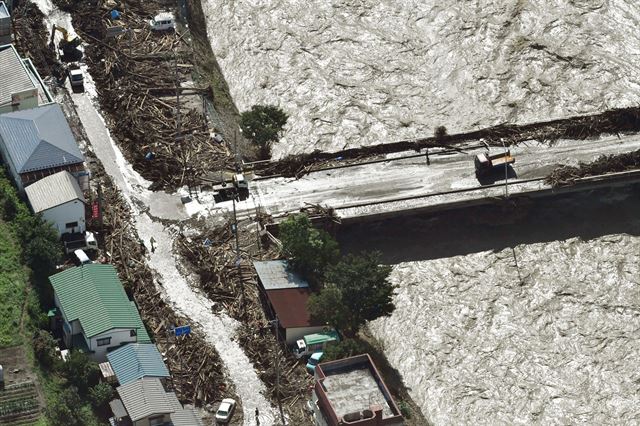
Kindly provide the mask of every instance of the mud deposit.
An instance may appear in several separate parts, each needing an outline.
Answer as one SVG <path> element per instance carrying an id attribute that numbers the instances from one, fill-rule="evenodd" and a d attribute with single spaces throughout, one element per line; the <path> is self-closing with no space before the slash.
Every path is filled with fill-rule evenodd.
<path id="1" fill-rule="evenodd" d="M 255 104 L 278 104 L 291 116 L 284 139 L 274 148 L 274 157 L 320 149 L 327 151 L 430 135 L 435 127 L 442 124 L 451 132 L 475 129 L 504 122 L 522 123 L 559 118 L 637 104 L 640 72 L 640 32 L 631 30 L 640 24 L 640 7 L 632 0 L 480 0 L 443 2 L 439 0 L 308 0 L 234 1 L 202 0 L 211 43 L 239 110 L 246 110 Z"/>
<path id="2" fill-rule="evenodd" d="M 365 238 L 364 228 L 347 232 L 351 250 L 378 248 L 385 250 L 386 259 L 395 263 L 391 279 L 399 285 L 394 315 L 371 323 L 370 330 L 380 341 L 391 364 L 398 369 L 414 400 L 433 424 L 637 424 L 640 420 L 639 364 L 640 355 L 640 203 L 637 191 L 628 194 L 592 193 L 582 200 L 548 200 L 558 207 L 532 208 L 530 216 L 518 218 L 511 224 L 493 227 L 490 222 L 464 225 L 455 215 L 431 225 L 428 219 L 372 225 Z"/>

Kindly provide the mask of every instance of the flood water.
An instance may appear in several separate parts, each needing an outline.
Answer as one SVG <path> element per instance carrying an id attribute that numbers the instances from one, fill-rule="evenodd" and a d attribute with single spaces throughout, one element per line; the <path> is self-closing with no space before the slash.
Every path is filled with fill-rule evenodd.
<path id="1" fill-rule="evenodd" d="M 636 424 L 640 418 L 637 365 L 640 360 L 640 187 L 631 189 L 591 192 L 578 196 L 551 198 L 517 211 L 495 208 L 479 208 L 470 212 L 442 214 L 438 217 L 405 218 L 353 226 L 340 232 L 341 245 L 351 251 L 380 249 L 386 262 L 394 264 L 391 280 L 398 286 L 393 316 L 374 321 L 369 328 L 384 347 L 389 361 L 403 375 L 403 381 L 427 418 L 436 425 L 463 424 Z"/>
<path id="2" fill-rule="evenodd" d="M 637 105 L 640 98 L 640 32 L 634 30 L 640 23 L 640 8 L 635 0 L 278 0 L 202 0 L 211 44 L 239 110 L 248 110 L 253 104 L 275 104 L 283 108 L 290 117 L 283 139 L 273 148 L 275 158 L 319 149 L 327 151 L 433 135 L 434 127 L 444 125 L 451 133 L 503 123 L 522 123 L 599 112 L 610 108 Z"/>

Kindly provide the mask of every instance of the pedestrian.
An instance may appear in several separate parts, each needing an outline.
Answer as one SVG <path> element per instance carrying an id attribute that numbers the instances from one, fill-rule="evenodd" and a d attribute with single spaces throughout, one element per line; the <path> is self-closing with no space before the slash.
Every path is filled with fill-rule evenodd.
<path id="1" fill-rule="evenodd" d="M 428 147 L 426 149 L 426 159 L 427 165 L 430 165 L 430 160 L 429 156 Z"/>
<path id="2" fill-rule="evenodd" d="M 154 238 L 153 239 L 153 235 L 150 239 L 151 251 L 153 254 L 155 251 L 155 242 L 156 242 Z"/>
<path id="3" fill-rule="evenodd" d="M 257 406 L 255 409 L 255 411 L 256 425 L 258 426 L 260 425 L 259 414 L 259 410 Z"/>

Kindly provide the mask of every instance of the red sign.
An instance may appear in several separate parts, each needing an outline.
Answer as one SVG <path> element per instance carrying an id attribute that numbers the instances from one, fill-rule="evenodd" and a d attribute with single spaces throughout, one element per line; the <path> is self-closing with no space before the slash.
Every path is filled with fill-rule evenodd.
<path id="1" fill-rule="evenodd" d="M 92 219 L 99 219 L 99 205 L 97 201 L 94 201 L 92 204 Z"/>

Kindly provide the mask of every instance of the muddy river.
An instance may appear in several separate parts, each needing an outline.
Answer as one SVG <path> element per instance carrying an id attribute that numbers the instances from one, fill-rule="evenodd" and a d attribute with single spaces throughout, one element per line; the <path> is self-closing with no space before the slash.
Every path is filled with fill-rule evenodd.
<path id="1" fill-rule="evenodd" d="M 429 0 L 203 0 L 211 43 L 239 110 L 246 110 L 255 104 L 277 104 L 291 116 L 283 138 L 274 148 L 274 157 L 320 149 L 325 151 L 432 135 L 435 127 L 444 124 L 451 133 L 505 122 L 522 123 L 597 112 L 614 107 L 636 105 L 640 99 L 640 31 L 633 31 L 640 23 L 640 8 L 635 0 Z"/>
<path id="2" fill-rule="evenodd" d="M 351 251 L 381 249 L 387 262 L 394 264 L 392 279 L 398 286 L 395 314 L 371 323 L 370 330 L 381 342 L 392 365 L 399 370 L 414 400 L 420 405 L 425 416 L 435 425 L 464 424 L 636 424 L 640 419 L 639 365 L 640 355 L 640 187 L 631 192 L 596 192 L 579 198 L 546 200 L 545 205 L 519 209 L 528 212 L 513 217 L 511 223 L 499 224 L 514 212 L 486 209 L 473 210 L 473 219 L 459 214 L 444 214 L 439 218 L 408 218 L 353 226 L 342 235 L 343 245 Z"/>

